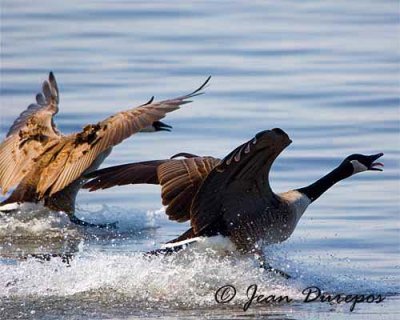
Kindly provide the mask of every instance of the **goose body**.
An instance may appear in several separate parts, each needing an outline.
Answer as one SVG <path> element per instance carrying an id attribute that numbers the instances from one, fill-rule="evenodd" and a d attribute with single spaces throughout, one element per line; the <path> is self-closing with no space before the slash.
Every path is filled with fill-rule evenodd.
<path id="1" fill-rule="evenodd" d="M 306 187 L 278 194 L 274 193 L 269 184 L 269 172 L 274 160 L 292 142 L 283 130 L 277 128 L 260 132 L 252 139 L 236 148 L 222 160 L 211 157 L 202 157 L 185 153 L 179 154 L 169 159 L 127 164 L 95 171 L 88 176 L 93 179 L 84 186 L 92 190 L 103 189 L 119 185 L 146 183 L 161 185 L 163 204 L 167 206 L 166 213 L 170 219 L 181 222 L 190 220 L 191 228 L 180 236 L 164 246 L 170 250 L 192 242 L 199 237 L 210 237 L 220 235 L 229 238 L 239 252 L 258 252 L 260 242 L 265 245 L 282 242 L 290 237 L 308 206 L 335 183 L 356 173 L 367 170 L 380 170 L 381 163 L 373 162 L 384 154 L 369 155 L 350 155 L 335 169 L 314 183 Z"/>
<path id="2" fill-rule="evenodd" d="M 140 131 L 150 131 L 169 130 L 170 126 L 164 124 L 158 120 L 165 117 L 167 113 L 178 109 L 182 105 L 189 102 L 188 99 L 198 95 L 209 79 L 197 90 L 190 94 L 167 100 L 156 102 L 152 99 L 147 103 L 132 109 L 114 114 L 108 118 L 95 124 L 86 125 L 81 132 L 65 135 L 61 134 L 54 125 L 53 116 L 58 112 L 59 92 L 54 74 L 50 73 L 48 80 L 43 83 L 42 92 L 36 95 L 36 103 L 30 105 L 14 122 L 0 146 L 0 188 L 3 194 L 7 193 L 10 188 L 17 186 L 9 197 L 1 203 L 0 210 L 8 210 L 13 204 L 26 202 L 41 203 L 50 209 L 64 211 L 69 214 L 71 221 L 87 225 L 91 225 L 81 221 L 74 216 L 75 200 L 77 193 L 85 181 L 84 175 L 96 169 L 110 153 L 113 147 L 132 135 Z"/>

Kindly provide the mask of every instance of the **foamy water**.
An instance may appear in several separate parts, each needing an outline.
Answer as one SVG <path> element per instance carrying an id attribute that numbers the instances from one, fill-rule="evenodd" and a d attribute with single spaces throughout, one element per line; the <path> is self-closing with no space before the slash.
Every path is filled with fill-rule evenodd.
<path id="1" fill-rule="evenodd" d="M 306 294 L 302 292 L 306 287 L 315 286 L 330 294 L 355 294 L 393 296 L 399 292 L 399 287 L 380 281 L 369 281 L 355 268 L 348 267 L 345 274 L 333 273 L 334 268 L 329 267 L 330 272 L 326 273 L 327 267 L 318 257 L 307 262 L 292 256 L 290 246 L 275 245 L 264 249 L 271 265 L 290 274 L 293 278 L 285 279 L 280 275 L 260 269 L 253 255 L 246 256 L 225 252 L 226 246 L 212 245 L 202 241 L 177 254 L 166 256 L 149 256 L 137 251 L 124 250 L 117 242 L 139 239 L 141 234 L 159 228 L 165 218 L 163 209 L 151 212 L 136 213 L 133 225 L 114 230 L 84 229 L 68 222 L 63 214 L 25 207 L 12 217 L 3 218 L 0 239 L 9 239 L 12 250 L 7 249 L 20 257 L 3 258 L 0 270 L 0 298 L 12 308 L 24 301 L 23 311 L 13 310 L 15 316 L 41 317 L 46 315 L 46 305 L 51 301 L 62 310 L 62 301 L 74 301 L 83 308 L 93 308 L 94 300 L 97 307 L 96 316 L 102 317 L 119 305 L 127 314 L 136 314 L 138 309 L 148 311 L 148 316 L 155 312 L 199 310 L 207 307 L 223 315 L 226 305 L 216 305 L 215 294 L 218 289 L 227 285 L 234 286 L 237 293 L 228 306 L 237 313 L 250 300 L 247 292 L 248 286 L 256 284 L 259 292 L 267 296 L 287 296 L 292 300 L 290 304 L 276 304 L 277 310 L 291 306 L 301 306 Z M 60 252 L 72 253 L 72 257 L 67 263 L 57 256 L 47 261 L 25 255 L 21 261 L 21 251 L 17 246 L 31 249 L 31 253 Z M 97 211 L 83 210 L 79 214 L 107 214 L 108 219 L 125 218 L 128 213 L 121 208 L 106 206 Z M 333 309 L 342 312 L 348 312 L 350 304 L 330 304 L 324 303 L 321 310 Z M 275 304 L 254 304 L 248 312 L 258 314 Z M 356 311 L 365 310 L 371 306 L 358 303 Z M 112 249 L 103 250 L 102 241 L 109 242 Z M 43 239 L 54 245 L 49 247 L 42 244 Z M 53 246 L 62 240 L 63 246 Z M 75 243 L 74 247 L 65 245 Z"/>

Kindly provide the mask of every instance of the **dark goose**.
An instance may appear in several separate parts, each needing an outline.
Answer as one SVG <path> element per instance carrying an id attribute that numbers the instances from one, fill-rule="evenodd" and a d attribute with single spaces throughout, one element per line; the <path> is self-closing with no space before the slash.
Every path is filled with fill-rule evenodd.
<path id="1" fill-rule="evenodd" d="M 238 147 L 222 160 L 211 157 L 202 157 L 185 153 L 178 154 L 170 159 L 127 164 L 95 171 L 88 176 L 92 178 L 84 187 L 93 190 L 109 188 L 118 185 L 147 183 L 148 184 L 161 184 L 163 205 L 167 205 L 166 212 L 171 220 L 182 222 L 190 220 L 191 228 L 182 235 L 166 244 L 164 250 L 175 251 L 185 244 L 195 241 L 201 237 L 211 237 L 217 235 L 228 237 L 241 252 L 252 252 L 261 253 L 258 244 L 259 240 L 265 245 L 281 242 L 289 238 L 308 205 L 337 182 L 359 172 L 370 170 L 381 170 L 382 163 L 373 162 L 384 154 L 380 153 L 368 156 L 357 154 L 349 156 L 335 169 L 314 183 L 306 187 L 278 194 L 273 193 L 269 184 L 269 172 L 274 160 L 291 142 L 288 136 L 283 130 L 277 128 L 258 133 L 254 138 Z M 181 156 L 185 159 L 175 159 Z"/>
<path id="2" fill-rule="evenodd" d="M 1 203 L 0 211 L 12 211 L 16 204 L 25 202 L 42 203 L 51 210 L 64 211 L 70 216 L 71 221 L 88 226 L 95 226 L 78 219 L 74 216 L 75 200 L 77 193 L 85 181 L 84 175 L 96 169 L 110 153 L 113 147 L 132 135 L 140 131 L 150 131 L 169 130 L 170 126 L 164 124 L 158 120 L 165 117 L 167 113 L 178 109 L 182 105 L 191 101 L 187 100 L 199 94 L 210 78 L 199 88 L 190 94 L 159 102 L 153 102 L 153 98 L 145 104 L 122 112 L 117 113 L 98 123 L 86 125 L 81 132 L 63 136 L 57 129 L 53 121 L 53 116 L 58 112 L 59 92 L 55 77 L 51 72 L 48 81 L 43 81 L 42 92 L 36 95 L 36 103 L 30 105 L 15 121 L 11 127 L 5 139 L 0 145 L 0 187 L 4 195 L 12 186 L 17 186 L 8 199 Z"/>

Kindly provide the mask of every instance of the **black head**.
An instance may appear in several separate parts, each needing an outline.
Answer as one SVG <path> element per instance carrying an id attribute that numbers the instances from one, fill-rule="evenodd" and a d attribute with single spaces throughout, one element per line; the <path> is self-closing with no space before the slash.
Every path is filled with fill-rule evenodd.
<path id="1" fill-rule="evenodd" d="M 347 158 L 342 162 L 346 164 L 350 163 L 352 165 L 353 169 L 353 174 L 360 172 L 369 170 L 378 171 L 383 171 L 382 167 L 384 166 L 383 163 L 379 162 L 375 162 L 377 159 L 383 156 L 383 153 L 377 153 L 379 154 L 370 155 L 354 154 L 347 157 Z"/>
<path id="2" fill-rule="evenodd" d="M 160 121 L 154 121 L 152 125 L 155 131 L 171 131 L 172 127 L 172 126 L 166 124 Z"/>

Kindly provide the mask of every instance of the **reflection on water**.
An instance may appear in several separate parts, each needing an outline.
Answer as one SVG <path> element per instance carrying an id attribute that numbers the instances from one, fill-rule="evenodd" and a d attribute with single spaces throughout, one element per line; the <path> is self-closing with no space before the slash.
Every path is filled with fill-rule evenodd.
<path id="1" fill-rule="evenodd" d="M 398 294 L 399 247 L 398 226 L 399 198 L 399 72 L 398 5 L 397 1 L 363 2 L 327 1 L 322 3 L 289 1 L 248 3 L 244 2 L 187 2 L 70 1 L 63 3 L 46 0 L 39 2 L 4 0 L 1 4 L 1 131 L 3 136 L 14 119 L 33 99 L 48 71 L 54 70 L 61 89 L 61 107 L 55 121 L 64 133 L 75 131 L 120 110 L 145 102 L 152 94 L 161 99 L 192 91 L 209 75 L 213 76 L 205 95 L 196 97 L 194 102 L 169 115 L 166 121 L 175 128 L 172 133 L 138 134 L 116 147 L 103 166 L 168 157 L 181 151 L 221 157 L 259 131 L 282 126 L 294 142 L 277 160 L 271 174 L 271 184 L 276 192 L 303 186 L 325 174 L 350 154 L 384 152 L 385 171 L 364 173 L 340 183 L 309 208 L 291 239 L 285 243 L 267 249 L 272 264 L 296 276 L 293 281 L 284 281 L 259 272 L 251 259 L 224 258 L 201 253 L 180 258 L 145 260 L 141 253 L 156 248 L 185 230 L 187 226 L 168 221 L 160 207 L 159 188 L 154 186 L 129 186 L 92 193 L 84 191 L 79 194 L 77 215 L 91 222 L 119 222 L 117 230 L 83 230 L 72 225 L 62 213 L 25 212 L 18 216 L 0 216 L 0 296 L 0 317 L 65 318 L 122 318 L 146 316 L 192 317 L 207 316 L 221 318 L 260 316 L 273 319 L 332 318 L 346 319 L 349 315 L 348 307 L 341 305 L 295 303 L 282 306 L 259 307 L 244 313 L 240 311 L 242 300 L 233 305 L 217 306 L 212 298 L 216 287 L 230 282 L 241 288 L 256 283 L 272 292 L 298 297 L 304 286 L 317 285 L 327 291 L 349 293 L 366 292 Z M 398 300 L 396 295 L 379 305 L 363 305 L 351 315 L 354 319 L 370 317 L 393 318 Z M 29 254 L 47 252 L 75 252 L 69 267 L 58 258 L 45 262 L 36 259 L 16 260 Z"/>

